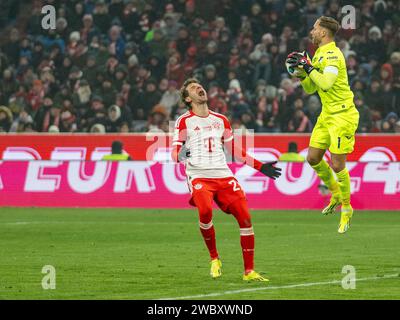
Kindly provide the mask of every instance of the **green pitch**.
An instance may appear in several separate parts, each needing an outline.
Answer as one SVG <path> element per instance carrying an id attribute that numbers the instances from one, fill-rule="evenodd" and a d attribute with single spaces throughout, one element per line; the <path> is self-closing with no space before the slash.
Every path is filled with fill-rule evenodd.
<path id="1" fill-rule="evenodd" d="M 343 235 L 337 233 L 339 215 L 325 217 L 315 211 L 252 211 L 256 239 L 256 269 L 270 279 L 269 284 L 257 283 L 245 283 L 242 279 L 242 263 L 238 227 L 233 217 L 216 211 L 214 217 L 219 252 L 223 263 L 223 276 L 215 281 L 209 277 L 209 258 L 198 228 L 197 213 L 193 210 L 62 209 L 31 209 L 0 208 L 0 299 L 151 299 L 184 297 L 195 299 L 400 299 L 400 212 L 356 211 L 349 232 Z M 341 285 L 342 269 L 346 265 L 354 266 L 357 278 L 356 289 L 344 290 Z M 56 271 L 56 290 L 43 290 L 42 285 L 42 268 L 46 265 L 53 265 Z"/>

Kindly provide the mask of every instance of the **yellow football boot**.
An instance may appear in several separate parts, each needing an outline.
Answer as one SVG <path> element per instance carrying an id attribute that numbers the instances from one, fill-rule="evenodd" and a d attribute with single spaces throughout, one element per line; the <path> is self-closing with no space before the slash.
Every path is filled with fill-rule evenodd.
<path id="1" fill-rule="evenodd" d="M 350 226 L 350 222 L 353 215 L 353 207 L 352 209 L 351 205 L 343 205 L 341 209 L 341 217 L 339 226 L 338 231 L 341 234 L 345 233 L 349 228 Z"/>
<path id="2" fill-rule="evenodd" d="M 250 273 L 243 275 L 243 280 L 246 281 L 254 281 L 267 282 L 270 280 L 268 279 L 263 277 L 258 273 L 253 270 Z"/>
<path id="3" fill-rule="evenodd" d="M 326 215 L 335 213 L 336 210 L 338 206 L 342 203 L 341 194 L 339 193 L 333 193 L 331 197 L 330 202 L 322 211 L 322 214 Z"/>
<path id="4" fill-rule="evenodd" d="M 222 264 L 221 260 L 217 258 L 218 259 L 214 259 L 211 261 L 211 265 L 210 274 L 212 278 L 217 278 L 221 276 L 222 274 Z"/>

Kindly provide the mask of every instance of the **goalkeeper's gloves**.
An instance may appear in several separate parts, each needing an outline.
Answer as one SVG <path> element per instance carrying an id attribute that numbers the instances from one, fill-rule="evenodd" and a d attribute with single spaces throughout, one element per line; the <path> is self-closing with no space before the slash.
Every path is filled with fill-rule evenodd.
<path id="1" fill-rule="evenodd" d="M 280 177 L 281 173 L 281 168 L 274 167 L 274 165 L 278 162 L 276 161 L 272 162 L 262 164 L 262 165 L 259 171 L 270 178 L 274 180 Z"/>
<path id="2" fill-rule="evenodd" d="M 309 60 L 306 52 L 304 50 L 304 53 L 297 52 L 293 52 L 289 54 L 286 60 L 292 67 L 302 67 L 307 74 L 309 75 L 314 69 L 314 68 Z"/>

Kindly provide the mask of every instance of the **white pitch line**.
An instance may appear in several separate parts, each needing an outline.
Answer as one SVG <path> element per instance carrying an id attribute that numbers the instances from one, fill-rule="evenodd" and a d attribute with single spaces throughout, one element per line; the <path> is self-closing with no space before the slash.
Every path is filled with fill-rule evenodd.
<path id="1" fill-rule="evenodd" d="M 323 285 L 340 284 L 342 283 L 342 280 L 332 280 L 334 281 L 319 282 L 305 283 L 289 285 L 277 286 L 270 286 L 258 288 L 253 288 L 227 291 L 204 294 L 189 296 L 185 296 L 170 298 L 162 298 L 156 300 L 172 300 L 191 299 L 213 297 L 227 295 L 242 293 L 268 290 L 287 289 L 301 287 L 307 287 Z M 390 274 L 392 275 L 387 275 L 356 279 L 356 282 L 363 281 L 379 280 L 383 279 L 394 278 L 399 277 L 399 274 Z"/>

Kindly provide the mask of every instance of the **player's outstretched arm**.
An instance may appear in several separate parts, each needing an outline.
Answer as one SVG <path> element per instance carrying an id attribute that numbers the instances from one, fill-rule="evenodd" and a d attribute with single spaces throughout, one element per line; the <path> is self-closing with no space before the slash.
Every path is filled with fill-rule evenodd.
<path id="1" fill-rule="evenodd" d="M 278 161 L 263 163 L 247 154 L 247 152 L 239 146 L 234 143 L 234 139 L 230 139 L 229 141 L 224 143 L 225 148 L 232 154 L 236 161 L 247 164 L 248 165 L 259 171 L 270 178 L 274 180 L 278 178 L 281 174 L 281 168 L 275 167 L 276 162 Z"/>

